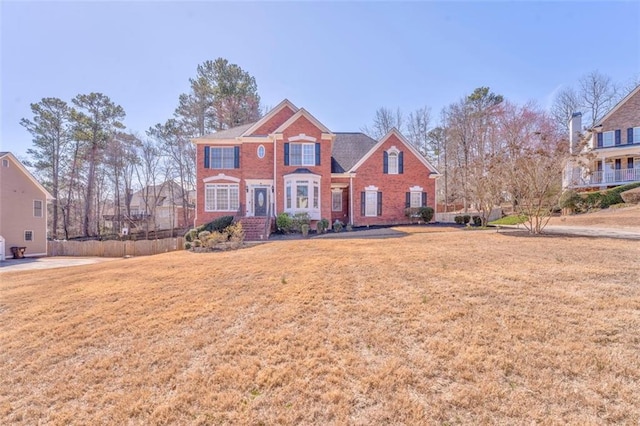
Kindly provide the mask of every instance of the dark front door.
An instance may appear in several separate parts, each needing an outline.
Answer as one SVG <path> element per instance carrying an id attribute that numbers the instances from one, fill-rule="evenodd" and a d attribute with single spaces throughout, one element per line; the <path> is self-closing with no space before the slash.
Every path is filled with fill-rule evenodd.
<path id="1" fill-rule="evenodd" d="M 267 188 L 255 188 L 254 193 L 254 216 L 267 216 Z"/>

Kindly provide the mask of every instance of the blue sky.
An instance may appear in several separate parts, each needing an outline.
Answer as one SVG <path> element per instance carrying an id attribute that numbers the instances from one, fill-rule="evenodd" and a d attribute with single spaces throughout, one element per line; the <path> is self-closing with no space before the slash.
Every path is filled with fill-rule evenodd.
<path id="1" fill-rule="evenodd" d="M 285 98 L 309 111 L 333 131 L 357 131 L 371 121 L 377 107 L 401 108 L 406 113 L 427 105 L 436 117 L 440 109 L 483 85 L 517 103 L 533 100 L 546 107 L 556 89 L 575 83 L 583 74 L 597 69 L 622 84 L 640 72 L 640 1 L 622 2 L 268 2 L 55 2 L 1 1 L 1 148 L 23 156 L 31 144 L 31 137 L 19 123 L 22 117 L 32 118 L 29 105 L 45 97 L 58 97 L 68 102 L 79 93 L 102 92 L 125 109 L 127 128 L 143 135 L 147 128 L 172 116 L 180 93 L 187 92 L 198 63 L 222 56 L 255 76 L 263 104 L 273 106 Z"/>

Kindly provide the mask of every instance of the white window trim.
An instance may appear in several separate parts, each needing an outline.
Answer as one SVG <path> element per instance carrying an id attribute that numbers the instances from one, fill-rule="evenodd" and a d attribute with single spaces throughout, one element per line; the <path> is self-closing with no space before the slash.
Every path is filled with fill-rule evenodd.
<path id="1" fill-rule="evenodd" d="M 266 154 L 266 150 L 265 146 L 261 144 L 261 145 L 258 146 L 257 151 L 257 155 L 260 159 L 264 158 Z M 262 156 L 261 154 L 262 152 Z"/>
<path id="2" fill-rule="evenodd" d="M 387 165 L 387 174 L 399 174 L 399 159 L 400 151 L 397 147 L 393 146 L 386 151 L 387 153 L 388 164 Z M 392 155 L 394 159 L 394 169 L 392 169 Z"/>
<path id="3" fill-rule="evenodd" d="M 7 159 L 2 159 L 2 166 L 5 167 L 9 167 L 9 160 Z"/>
<path id="4" fill-rule="evenodd" d="M 602 133 L 603 135 L 603 142 L 602 147 L 611 147 L 615 146 L 615 131 L 607 131 Z M 610 144 L 607 144 L 607 136 L 611 136 L 611 140 Z"/>
<path id="5" fill-rule="evenodd" d="M 640 142 L 640 127 L 633 127 L 633 144 L 639 144 Z"/>
<path id="6" fill-rule="evenodd" d="M 332 202 L 331 200 L 332 211 L 336 212 L 340 212 L 343 211 L 343 202 L 342 204 L 343 193 L 342 189 L 332 189 Z M 339 208 L 334 208 L 334 197 L 338 196 L 339 194 L 339 198 L 335 198 L 339 200 Z"/>
<path id="7" fill-rule="evenodd" d="M 378 196 L 379 188 L 375 186 L 371 185 L 365 188 L 365 217 L 377 217 L 378 209 Z M 375 195 L 375 201 L 373 205 L 373 213 L 375 213 L 370 215 L 368 202 L 370 193 Z"/>
<path id="8" fill-rule="evenodd" d="M 315 143 L 306 143 L 290 142 L 289 149 L 289 166 L 315 166 L 316 155 L 315 154 Z M 293 147 L 297 145 L 301 146 L 300 163 L 295 163 L 291 160 L 293 160 Z M 305 147 L 311 147 L 312 154 L 311 158 L 309 162 L 305 162 Z"/>
<path id="9" fill-rule="evenodd" d="M 284 197 L 284 211 L 291 215 L 307 212 L 312 220 L 321 220 L 321 177 L 316 174 L 304 174 L 289 174 L 284 177 L 284 182 L 285 190 L 283 191 Z M 308 187 L 307 197 L 308 201 L 308 207 L 304 208 L 297 207 L 297 195 L 298 182 L 302 187 L 304 181 Z M 291 205 L 287 204 L 288 193 L 290 196 Z M 318 203 L 317 207 L 314 207 L 314 201 L 317 197 Z"/>
<path id="10" fill-rule="evenodd" d="M 31 230 L 24 230 L 23 237 L 25 242 L 28 241 L 33 242 L 34 240 L 34 232 Z M 27 239 L 27 233 L 31 233 L 31 239 Z"/>
<path id="11" fill-rule="evenodd" d="M 209 183 L 205 184 L 204 193 L 204 212 L 234 212 L 239 209 L 240 199 L 239 184 L 215 184 Z M 217 187 L 227 187 L 228 209 L 217 209 L 216 207 Z M 235 207 L 232 203 L 231 194 L 231 188 L 237 188 L 238 194 L 237 204 Z M 209 208 L 209 204 L 208 200 L 207 195 L 209 189 L 212 189 L 214 194 L 214 199 L 210 201 L 213 208 Z"/>
<path id="12" fill-rule="evenodd" d="M 39 218 L 45 217 L 44 216 L 44 204 L 42 200 L 33 200 L 33 216 Z M 40 215 L 36 215 L 36 203 L 39 202 L 40 204 Z"/>

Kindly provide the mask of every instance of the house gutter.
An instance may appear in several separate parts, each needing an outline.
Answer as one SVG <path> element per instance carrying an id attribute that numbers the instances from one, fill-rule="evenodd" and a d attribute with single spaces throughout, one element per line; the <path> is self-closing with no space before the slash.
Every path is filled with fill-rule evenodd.
<path id="1" fill-rule="evenodd" d="M 353 216 L 353 173 L 350 173 L 349 178 L 349 223 L 352 227 L 354 225 Z"/>
<path id="2" fill-rule="evenodd" d="M 273 206 L 272 211 L 272 216 L 276 218 L 277 198 L 277 181 L 276 177 L 277 157 L 277 138 L 272 134 L 273 141 L 274 155 L 273 154 L 274 159 L 273 168 L 273 182 L 272 202 Z"/>

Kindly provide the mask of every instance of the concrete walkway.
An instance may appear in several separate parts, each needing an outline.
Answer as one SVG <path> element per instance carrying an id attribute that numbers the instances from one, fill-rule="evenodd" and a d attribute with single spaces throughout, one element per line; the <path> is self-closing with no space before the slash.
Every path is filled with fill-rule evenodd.
<path id="1" fill-rule="evenodd" d="M 49 269 L 92 264 L 119 259 L 119 258 L 80 257 L 79 257 L 39 257 L 19 259 L 14 259 L 10 258 L 0 262 L 0 274 L 7 272 Z"/>

